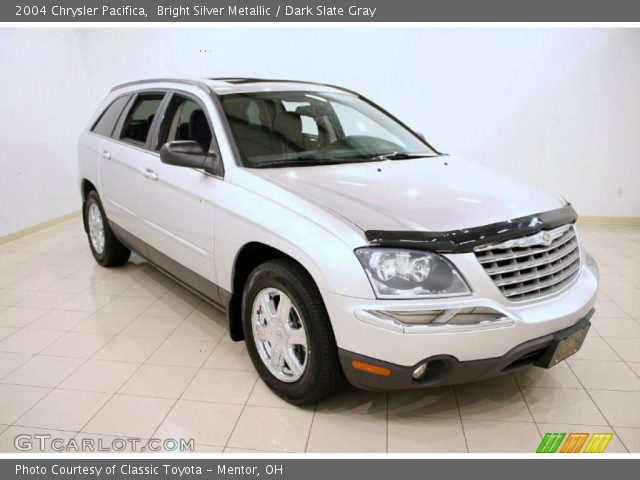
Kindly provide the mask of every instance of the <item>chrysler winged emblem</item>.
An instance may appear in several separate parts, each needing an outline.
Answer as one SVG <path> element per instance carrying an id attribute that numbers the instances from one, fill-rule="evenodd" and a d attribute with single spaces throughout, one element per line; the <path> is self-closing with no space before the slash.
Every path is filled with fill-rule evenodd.
<path id="1" fill-rule="evenodd" d="M 541 244 L 546 247 L 546 246 L 550 246 L 553 240 L 552 236 L 548 231 L 544 231 L 540 233 L 540 240 L 539 238 L 540 244 Z"/>

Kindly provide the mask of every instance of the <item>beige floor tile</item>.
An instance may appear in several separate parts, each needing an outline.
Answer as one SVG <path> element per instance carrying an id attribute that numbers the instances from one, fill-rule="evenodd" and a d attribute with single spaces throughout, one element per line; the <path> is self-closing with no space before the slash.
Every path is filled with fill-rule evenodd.
<path id="1" fill-rule="evenodd" d="M 613 338 L 633 338 L 640 339 L 640 324 L 632 319 L 630 318 L 598 318 L 593 320 L 593 328 L 595 328 L 602 337 Z"/>
<path id="2" fill-rule="evenodd" d="M 522 386 L 552 387 L 559 388 L 582 388 L 580 383 L 566 362 L 562 362 L 549 369 L 534 367 L 526 368 L 519 371 L 515 374 L 518 383 Z"/>
<path id="3" fill-rule="evenodd" d="M 640 428 L 615 427 L 615 431 L 622 442 L 630 453 L 640 453 Z"/>
<path id="4" fill-rule="evenodd" d="M 6 352 L 0 352 L 0 380 L 7 375 L 32 358 L 31 354 L 18 353 Z"/>
<path id="5" fill-rule="evenodd" d="M 215 446 L 203 444 L 195 444 L 193 451 L 185 451 L 184 454 L 195 453 L 221 453 L 224 451 L 224 447 L 220 446 Z"/>
<path id="6" fill-rule="evenodd" d="M 155 430 L 161 423 L 175 402 L 175 400 L 133 396 L 115 395 L 109 401 L 82 430 L 86 432 L 120 436 L 129 436 L 141 438 L 150 438 Z"/>
<path id="7" fill-rule="evenodd" d="M 393 453 L 451 453 L 468 452 L 460 419 L 444 419 L 421 417 L 405 418 L 391 417 L 388 422 L 388 452 Z"/>
<path id="8" fill-rule="evenodd" d="M 617 302 L 616 304 L 626 313 L 632 318 L 637 321 L 640 321 L 640 301 L 633 302 Z"/>
<path id="9" fill-rule="evenodd" d="M 338 414 L 318 412 L 314 417 L 306 451 L 316 453 L 379 453 L 386 452 L 387 434 L 387 426 L 386 417 L 358 414 Z"/>
<path id="10" fill-rule="evenodd" d="M 64 293 L 60 293 L 40 291 L 41 292 L 36 292 L 28 298 L 18 303 L 16 306 L 37 308 L 50 309 L 56 308 L 71 299 L 74 294 Z"/>
<path id="11" fill-rule="evenodd" d="M 640 363 L 635 363 L 627 362 L 628 366 L 640 377 Z"/>
<path id="12" fill-rule="evenodd" d="M 0 424 L 12 424 L 23 414 L 33 406 L 49 392 L 48 388 L 16 385 L 0 384 Z"/>
<path id="13" fill-rule="evenodd" d="M 579 351 L 571 357 L 572 359 L 589 360 L 613 361 L 620 360 L 620 358 L 604 339 L 597 336 L 588 335 Z M 590 332 L 595 330 L 591 329 Z"/>
<path id="14" fill-rule="evenodd" d="M 9 307 L 0 313 L 0 326 L 16 328 L 22 328 L 34 322 L 38 318 L 49 312 L 45 309 L 18 307 Z"/>
<path id="15" fill-rule="evenodd" d="M 592 322 L 596 319 L 600 317 L 605 318 L 629 318 L 629 315 L 617 305 L 613 302 L 603 299 L 601 294 L 596 301 L 595 308 L 596 312 L 592 318 Z"/>
<path id="16" fill-rule="evenodd" d="M 81 312 L 57 310 L 49 310 L 49 311 L 37 319 L 31 324 L 31 328 L 35 328 L 49 330 L 70 331 L 87 317 L 87 312 Z"/>
<path id="17" fill-rule="evenodd" d="M 88 333 L 97 333 L 113 335 L 120 334 L 136 317 L 132 314 L 107 312 L 94 312 L 88 316 L 85 320 L 78 324 L 73 330 L 77 332 Z"/>
<path id="18" fill-rule="evenodd" d="M 156 349 L 162 343 L 163 339 L 152 338 L 130 337 L 118 336 L 113 339 L 94 355 L 95 359 L 120 361 L 129 362 L 144 362 Z"/>
<path id="19" fill-rule="evenodd" d="M 21 290 L 36 291 L 40 291 L 53 284 L 61 280 L 56 277 L 48 276 L 44 276 L 36 274 L 34 275 L 30 275 L 26 277 L 20 278 L 6 285 L 9 288 Z"/>
<path id="20" fill-rule="evenodd" d="M 462 385 L 460 386 L 455 386 L 459 403 L 461 416 L 465 419 L 519 421 L 528 422 L 533 421 L 521 392 L 517 386 Z"/>
<path id="21" fill-rule="evenodd" d="M 524 387 L 523 393 L 534 418 L 537 423 L 559 423 L 593 425 L 607 425 L 607 422 L 585 390 L 577 389 L 565 389 Z"/>
<path id="22" fill-rule="evenodd" d="M 60 305 L 56 308 L 63 310 L 83 311 L 88 312 L 94 312 L 110 302 L 117 297 L 97 294 L 86 294 L 74 294 L 71 298 Z"/>
<path id="23" fill-rule="evenodd" d="M 572 360 L 571 367 L 586 389 L 614 390 L 640 391 L 640 378 L 623 362 L 617 362 L 589 360 Z"/>
<path id="24" fill-rule="evenodd" d="M 204 368 L 210 368 L 227 370 L 250 371 L 256 371 L 247 351 L 245 342 L 236 342 L 232 343 L 226 342 L 219 342 L 209 358 L 204 365 Z"/>
<path id="25" fill-rule="evenodd" d="M 612 348 L 624 361 L 631 362 L 640 362 L 640 339 L 607 338 L 606 341 Z"/>
<path id="26" fill-rule="evenodd" d="M 262 380 L 258 379 L 247 401 L 247 405 L 283 408 L 291 408 L 296 409 L 301 408 L 288 403 L 272 391 L 269 388 Z"/>
<path id="27" fill-rule="evenodd" d="M 58 339 L 65 333 L 51 330 L 29 329 L 25 328 L 4 339 L 0 343 L 0 351 L 22 353 L 38 353 Z"/>
<path id="28" fill-rule="evenodd" d="M 12 335 L 20 330 L 19 328 L 15 328 L 5 327 L 0 326 L 0 340 L 2 340 Z"/>
<path id="29" fill-rule="evenodd" d="M 141 280 L 127 287 L 122 293 L 123 296 L 141 297 L 148 298 L 159 298 L 167 292 L 168 288 L 160 283 L 152 280 Z"/>
<path id="30" fill-rule="evenodd" d="M 266 450 L 258 450 L 243 448 L 226 447 L 223 449 L 223 453 L 240 454 L 244 453 L 249 454 L 267 453 L 270 454 L 274 453 L 274 452 Z M 276 452 L 279 453 L 284 453 L 282 452 Z"/>
<path id="31" fill-rule="evenodd" d="M 474 453 L 534 453 L 541 440 L 541 438 L 535 423 L 517 422 L 491 421 L 477 420 L 463 420 L 464 433 L 467 441 L 469 452 Z"/>
<path id="32" fill-rule="evenodd" d="M 397 391 L 392 391 L 388 393 L 388 412 L 389 416 L 396 416 L 408 418 L 418 416 L 445 418 L 459 418 L 459 412 L 455 392 L 453 387 L 442 387 L 437 388 Z"/>
<path id="33" fill-rule="evenodd" d="M 149 306 L 144 310 L 144 314 L 150 316 L 167 316 L 180 319 L 185 319 L 194 309 L 195 305 L 185 301 L 175 296 L 171 295 L 171 292 L 167 292 L 162 297 L 155 299 L 145 298 L 145 300 L 150 302 Z M 145 297 L 130 297 L 133 298 L 143 298 Z"/>
<path id="34" fill-rule="evenodd" d="M 56 389 L 52 391 L 25 414 L 14 423 L 18 425 L 70 431 L 78 431 L 93 417 L 109 398 L 109 394 Z"/>
<path id="35" fill-rule="evenodd" d="M 256 381 L 258 375 L 254 372 L 244 372 L 224 370 L 202 369 L 197 374 L 183 395 L 183 399 L 220 403 L 245 404 Z"/>
<path id="36" fill-rule="evenodd" d="M 60 386 L 60 388 L 109 393 L 115 393 L 139 367 L 139 364 L 99 360 L 88 360 L 68 377 L 63 382 Z"/>
<path id="37" fill-rule="evenodd" d="M 118 313 L 128 315 L 138 316 L 147 310 L 154 300 L 152 299 L 140 297 L 131 297 L 119 296 L 103 306 L 100 310 L 101 312 L 112 313 Z"/>
<path id="38" fill-rule="evenodd" d="M 156 317 L 141 315 L 130 323 L 122 332 L 122 335 L 129 336 L 133 336 L 153 338 L 167 338 L 182 321 L 173 317 Z"/>
<path id="39" fill-rule="evenodd" d="M 178 398 L 183 392 L 198 370 L 193 367 L 184 367 L 144 364 L 122 387 L 118 393 L 130 395 L 136 395 L 167 398 Z"/>
<path id="40" fill-rule="evenodd" d="M 319 403 L 317 407 L 317 412 L 338 413 L 356 413 L 376 415 L 387 413 L 387 392 L 369 392 L 361 390 L 351 386 L 347 386 L 342 389 L 333 395 Z"/>
<path id="41" fill-rule="evenodd" d="M 51 453 L 64 453 L 67 442 L 75 436 L 76 432 L 19 426 L 11 426 L 0 435 L 0 453 L 31 453 L 35 454 L 44 452 Z"/>
<path id="42" fill-rule="evenodd" d="M 227 330 L 212 318 L 207 317 L 200 313 L 197 313 L 186 318 L 176 329 L 170 336 L 171 339 L 184 340 L 204 340 L 218 342 L 223 337 Z"/>
<path id="43" fill-rule="evenodd" d="M 70 278 L 66 278 L 54 282 L 42 290 L 47 292 L 76 294 L 80 293 L 88 287 L 87 283 L 84 279 Z"/>
<path id="44" fill-rule="evenodd" d="M 227 442 L 242 411 L 242 405 L 216 404 L 185 400 L 179 400 L 157 431 L 154 437 L 163 438 L 173 438 L 194 439 L 196 445 L 204 444 L 224 447 Z"/>
<path id="45" fill-rule="evenodd" d="M 148 360 L 147 363 L 181 366 L 201 367 L 215 348 L 215 342 L 168 339 L 158 348 Z"/>
<path id="46" fill-rule="evenodd" d="M 614 430 L 608 426 L 579 425 L 567 424 L 551 424 L 541 423 L 537 425 L 543 436 L 547 433 L 566 433 L 567 435 L 570 433 L 587 433 L 591 434 L 596 433 L 613 433 L 614 435 L 609 442 L 604 453 L 627 453 L 627 450 L 620 440 L 615 434 Z M 583 451 L 586 447 L 589 440 L 588 439 L 582 449 Z M 562 443 L 560 447 L 562 449 Z"/>
<path id="47" fill-rule="evenodd" d="M 2 288 L 0 291 L 0 306 L 12 306 L 28 298 L 33 295 L 33 292 L 24 290 L 18 290 L 6 288 Z"/>
<path id="48" fill-rule="evenodd" d="M 302 409 L 290 409 L 250 406 L 246 406 L 240 417 L 228 443 L 229 447 L 245 448 L 259 450 L 294 452 L 304 452 L 314 412 Z"/>
<path id="49" fill-rule="evenodd" d="M 79 359 L 58 357 L 41 355 L 37 355 L 28 361 L 1 380 L 5 383 L 46 387 L 55 387 L 81 365 L 83 361 Z"/>
<path id="50" fill-rule="evenodd" d="M 611 426 L 616 427 L 640 427 L 640 392 L 606 391 L 608 390 L 590 390 L 589 392 L 596 404 Z"/>
<path id="51" fill-rule="evenodd" d="M 97 352 L 110 341 L 113 337 L 109 335 L 101 334 L 83 333 L 71 331 L 66 333 L 53 343 L 42 351 L 43 354 L 79 358 L 88 358 Z"/>

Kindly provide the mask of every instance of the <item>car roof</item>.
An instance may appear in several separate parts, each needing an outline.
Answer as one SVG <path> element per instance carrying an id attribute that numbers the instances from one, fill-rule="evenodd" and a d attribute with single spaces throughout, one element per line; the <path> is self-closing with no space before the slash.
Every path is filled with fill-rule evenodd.
<path id="1" fill-rule="evenodd" d="M 146 79 L 124 83 L 113 88 L 112 91 L 134 86 L 147 87 L 151 84 L 156 83 L 168 84 L 166 83 L 188 84 L 209 91 L 218 95 L 224 95 L 238 93 L 242 93 L 276 91 L 305 91 L 322 92 L 345 93 L 358 95 L 354 92 L 337 86 L 320 83 L 293 80 L 265 79 L 241 77 L 207 78 L 209 77 L 181 77 L 179 78 L 166 78 Z"/>

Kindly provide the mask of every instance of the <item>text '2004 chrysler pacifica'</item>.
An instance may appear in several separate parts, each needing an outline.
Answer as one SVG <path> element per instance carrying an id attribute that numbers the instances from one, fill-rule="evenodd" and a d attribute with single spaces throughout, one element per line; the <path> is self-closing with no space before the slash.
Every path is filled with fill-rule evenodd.
<path id="1" fill-rule="evenodd" d="M 79 168 L 85 227 L 93 255 L 98 263 L 108 268 L 126 263 L 132 250 L 212 304 L 226 312 L 231 338 L 245 341 L 250 356 L 264 383 L 294 405 L 312 403 L 332 394 L 346 381 L 367 390 L 407 389 L 473 381 L 532 365 L 549 368 L 578 350 L 588 330 L 598 285 L 598 269 L 593 259 L 581 249 L 574 208 L 565 201 L 495 171 L 443 155 L 403 123 L 362 96 L 342 88 L 305 82 L 231 78 L 223 79 L 163 79 L 134 82 L 114 88 L 97 111 L 79 143 Z"/>

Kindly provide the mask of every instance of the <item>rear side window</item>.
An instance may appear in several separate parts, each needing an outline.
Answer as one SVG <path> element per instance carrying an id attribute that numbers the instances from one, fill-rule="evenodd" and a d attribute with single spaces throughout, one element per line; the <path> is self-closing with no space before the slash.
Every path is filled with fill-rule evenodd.
<path id="1" fill-rule="evenodd" d="M 120 116 L 130 97 L 129 94 L 118 98 L 111 103 L 96 122 L 91 130 L 94 133 L 110 137 L 112 134 L 117 121 Z"/>
<path id="2" fill-rule="evenodd" d="M 153 93 L 149 94 L 142 94 L 138 95 L 125 120 L 120 138 L 124 140 L 131 141 L 142 144 L 146 143 L 147 138 L 154 118 L 157 111 L 164 96 L 164 93 Z"/>

